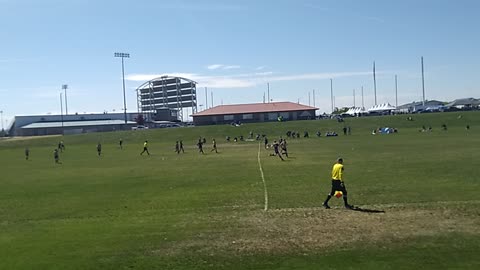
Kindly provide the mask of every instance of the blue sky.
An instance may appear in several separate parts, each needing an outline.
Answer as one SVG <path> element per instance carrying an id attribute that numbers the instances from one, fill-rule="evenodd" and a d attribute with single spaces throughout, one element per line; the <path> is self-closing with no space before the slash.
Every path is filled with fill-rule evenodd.
<path id="1" fill-rule="evenodd" d="M 69 113 L 120 111 L 123 105 L 120 59 L 112 57 L 114 52 L 128 52 L 131 56 L 126 62 L 127 107 L 129 111 L 137 111 L 135 88 L 147 80 L 163 74 L 180 75 L 199 81 L 199 104 L 205 105 L 204 86 L 214 92 L 215 104 L 261 102 L 269 81 L 271 99 L 275 101 L 298 101 L 308 105 L 308 95 L 314 88 L 316 93 L 315 105 L 323 112 L 330 112 L 330 83 L 329 78 L 333 78 L 336 107 L 353 106 L 353 89 L 357 92 L 356 105 L 361 105 L 360 88 L 364 87 L 365 107 L 373 105 L 373 88 L 372 65 L 376 61 L 378 103 L 389 102 L 394 105 L 394 75 L 399 75 L 399 104 L 422 99 L 420 56 L 424 56 L 426 99 L 450 100 L 463 97 L 479 97 L 480 37 L 478 33 L 480 1 L 407 0 L 399 1 L 379 0 L 349 1 L 343 0 L 329 1 L 311 0 L 163 1 L 16 0 L 0 0 L 0 108 L 7 120 L 16 115 L 54 113 L 60 112 L 59 99 L 62 84 L 69 84 L 68 99 Z"/>

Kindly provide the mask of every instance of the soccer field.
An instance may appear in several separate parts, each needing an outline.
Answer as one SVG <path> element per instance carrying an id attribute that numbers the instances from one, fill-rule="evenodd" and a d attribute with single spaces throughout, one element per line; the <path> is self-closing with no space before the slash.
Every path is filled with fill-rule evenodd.
<path id="1" fill-rule="evenodd" d="M 344 123 L 328 120 L 251 124 L 234 127 L 228 125 L 89 134 L 72 136 L 0 141 L 0 269 L 412 269 L 480 269 L 480 195 L 480 150 L 480 112 L 456 112 L 413 115 L 413 121 L 407 121 L 405 115 L 346 119 Z M 350 203 L 363 209 L 385 211 L 380 213 L 345 210 L 342 199 L 331 198 L 329 210 L 320 207 L 330 189 L 331 167 L 339 155 L 344 158 L 346 186 L 349 192 Z M 310 138 L 287 139 L 290 158 L 283 162 L 257 141 L 225 142 L 225 136 L 246 138 L 250 132 L 267 135 L 271 143 L 288 131 L 309 132 Z M 61 164 L 54 164 L 53 151 L 60 139 L 65 142 L 66 150 L 60 154 Z M 372 128 L 398 127 L 398 134 L 371 135 Z M 199 136 L 206 138 L 205 155 L 199 154 L 195 145 Z M 176 140 L 184 140 L 186 154 L 176 154 L 174 148 Z M 219 154 L 210 152 L 212 137 L 217 139 Z M 145 140 L 149 141 L 150 156 L 140 154 Z M 352 134 L 344 137 L 342 130 L 344 125 L 351 126 Z M 323 137 L 325 131 L 337 131 L 338 137 Z M 102 156 L 97 157 L 96 146 L 98 142 L 102 142 Z M 433 132 L 418 132 L 423 125 L 433 127 Z M 25 161 L 24 148 L 30 148 L 30 159 Z M 120 138 L 125 142 L 122 150 L 117 146 Z M 448 131 L 441 131 L 441 124 L 447 124 Z M 315 135 L 317 130 L 322 131 L 322 138 Z"/>

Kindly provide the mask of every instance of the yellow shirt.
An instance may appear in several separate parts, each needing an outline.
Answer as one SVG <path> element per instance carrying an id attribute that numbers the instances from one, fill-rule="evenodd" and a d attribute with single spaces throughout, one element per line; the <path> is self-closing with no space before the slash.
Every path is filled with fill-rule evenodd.
<path id="1" fill-rule="evenodd" d="M 343 178 L 343 172 L 344 168 L 343 164 L 335 163 L 332 170 L 332 179 L 334 180 L 338 180 L 343 181 L 342 176 Z"/>
<path id="2" fill-rule="evenodd" d="M 144 147 L 145 149 L 148 145 L 148 143 L 146 142 L 144 142 Z"/>

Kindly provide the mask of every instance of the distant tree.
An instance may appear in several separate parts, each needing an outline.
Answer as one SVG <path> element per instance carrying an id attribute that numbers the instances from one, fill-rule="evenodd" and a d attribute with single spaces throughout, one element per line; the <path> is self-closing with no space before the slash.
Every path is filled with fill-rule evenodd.
<path id="1" fill-rule="evenodd" d="M 335 109 L 333 113 L 334 114 L 340 114 L 344 113 L 350 109 L 347 107 L 340 108 L 336 107 L 335 108 Z"/>
<path id="2" fill-rule="evenodd" d="M 139 125 L 143 125 L 145 124 L 145 120 L 143 115 L 142 114 L 138 114 L 135 120 L 137 121 L 135 122 Z"/>

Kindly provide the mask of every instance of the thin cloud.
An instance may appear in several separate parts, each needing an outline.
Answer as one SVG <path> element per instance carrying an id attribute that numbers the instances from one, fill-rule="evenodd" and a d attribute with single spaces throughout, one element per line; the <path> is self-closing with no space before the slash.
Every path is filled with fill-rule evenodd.
<path id="1" fill-rule="evenodd" d="M 219 70 L 217 69 L 225 70 L 238 69 L 242 67 L 238 65 L 229 65 L 217 64 L 207 65 L 207 69 L 212 70 Z"/>
<path id="2" fill-rule="evenodd" d="M 179 73 L 157 74 L 135 74 L 127 75 L 126 79 L 130 81 L 144 82 L 167 75 L 187 78 L 197 82 L 201 87 L 220 88 L 228 89 L 229 88 L 243 88 L 254 87 L 263 83 L 266 81 L 291 81 L 314 80 L 320 80 L 336 78 L 371 75 L 371 72 L 351 72 L 329 73 L 310 73 L 304 74 L 284 75 L 272 76 L 274 72 L 269 72 L 249 74 L 241 74 L 225 76 L 208 76 L 191 73 Z"/>
<path id="3" fill-rule="evenodd" d="M 256 71 L 260 71 L 265 69 L 267 67 L 265 66 L 259 66 L 255 68 Z"/>
<path id="4" fill-rule="evenodd" d="M 290 75 L 278 76 L 270 77 L 269 80 L 274 81 L 287 81 L 308 80 L 319 80 L 335 78 L 347 77 L 360 76 L 369 75 L 372 73 L 370 72 L 341 72 L 339 73 L 314 73 L 304 74 Z"/>
<path id="5" fill-rule="evenodd" d="M 208 64 L 207 69 L 212 70 L 220 69 L 221 68 L 225 66 L 221 64 L 211 64 L 213 65 L 209 65 Z"/>
<path id="6" fill-rule="evenodd" d="M 231 65 L 227 66 L 224 66 L 223 69 L 226 70 L 234 69 L 238 69 L 241 67 L 238 65 Z"/>

